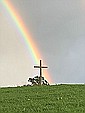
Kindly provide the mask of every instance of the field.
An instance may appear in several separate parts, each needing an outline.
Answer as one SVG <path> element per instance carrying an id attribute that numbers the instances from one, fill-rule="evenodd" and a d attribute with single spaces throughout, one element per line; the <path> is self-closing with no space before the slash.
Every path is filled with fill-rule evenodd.
<path id="1" fill-rule="evenodd" d="M 55 85 L 53 86 L 33 86 L 12 88 L 0 88 L 0 113 L 85 113 L 85 85 Z"/>

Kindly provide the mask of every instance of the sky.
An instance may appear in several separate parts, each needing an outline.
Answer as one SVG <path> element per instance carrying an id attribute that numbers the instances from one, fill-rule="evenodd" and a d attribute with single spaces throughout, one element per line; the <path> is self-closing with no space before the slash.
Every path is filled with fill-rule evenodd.
<path id="1" fill-rule="evenodd" d="M 31 34 L 34 41 L 43 57 L 43 65 L 47 65 L 49 67 L 48 69 L 49 75 L 52 80 L 52 84 L 63 83 L 85 83 L 85 1 L 83 0 L 10 0 L 10 1 L 17 11 L 22 19 L 28 30 Z M 32 61 L 32 57 L 25 45 L 20 35 L 14 26 L 14 22 L 10 18 L 5 15 L 5 12 L 1 3 L 0 4 L 0 86 L 17 85 L 21 85 L 26 84 L 29 77 L 33 77 L 35 75 L 39 73 L 39 70 L 36 70 L 32 67 L 39 64 L 34 64 Z"/>

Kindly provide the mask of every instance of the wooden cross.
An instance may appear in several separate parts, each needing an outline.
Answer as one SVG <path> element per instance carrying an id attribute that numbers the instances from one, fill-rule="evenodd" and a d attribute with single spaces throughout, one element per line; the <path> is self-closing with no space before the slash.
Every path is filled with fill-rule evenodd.
<path id="1" fill-rule="evenodd" d="M 40 66 L 34 66 L 34 68 L 40 68 L 40 75 L 39 84 L 42 85 L 42 68 L 49 68 L 45 66 L 42 66 L 42 61 L 40 59 Z"/>

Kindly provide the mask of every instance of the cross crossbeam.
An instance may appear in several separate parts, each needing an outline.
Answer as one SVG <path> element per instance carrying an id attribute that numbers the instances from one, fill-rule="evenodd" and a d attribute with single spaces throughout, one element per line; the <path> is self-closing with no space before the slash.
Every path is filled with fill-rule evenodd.
<path id="1" fill-rule="evenodd" d="M 46 66 L 42 66 L 42 61 L 40 59 L 40 66 L 34 66 L 34 68 L 40 68 L 40 77 L 39 84 L 42 85 L 42 68 L 49 68 Z"/>

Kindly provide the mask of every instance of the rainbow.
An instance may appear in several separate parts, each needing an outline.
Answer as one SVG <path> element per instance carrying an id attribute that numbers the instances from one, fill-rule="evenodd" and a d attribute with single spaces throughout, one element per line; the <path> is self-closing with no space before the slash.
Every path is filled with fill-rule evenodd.
<path id="1" fill-rule="evenodd" d="M 6 11 L 9 15 L 12 20 L 16 26 L 16 27 L 20 33 L 25 43 L 27 48 L 30 52 L 31 55 L 34 62 L 38 64 L 40 59 L 42 59 L 41 55 L 35 44 L 35 42 L 34 42 L 32 37 L 28 31 L 28 30 L 25 25 L 20 16 L 15 9 L 10 1 L 11 0 L 2 0 L 0 1 L 4 7 Z M 45 72 L 45 77 L 50 83 L 52 80 L 50 77 L 50 76 L 46 70 Z"/>

